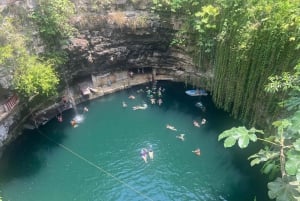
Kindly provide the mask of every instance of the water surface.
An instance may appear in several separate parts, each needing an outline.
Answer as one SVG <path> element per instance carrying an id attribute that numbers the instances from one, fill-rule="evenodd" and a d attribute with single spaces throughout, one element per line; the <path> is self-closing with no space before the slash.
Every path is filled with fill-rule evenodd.
<path id="1" fill-rule="evenodd" d="M 76 129 L 69 124 L 75 114 L 73 110 L 64 113 L 62 124 L 54 119 L 38 130 L 27 131 L 7 149 L 0 162 L 0 185 L 4 201 L 125 201 L 141 201 L 148 200 L 167 201 L 171 200 L 186 201 L 211 201 L 215 200 L 242 201 L 254 200 L 254 195 L 259 200 L 267 200 L 265 191 L 266 185 L 257 171 L 250 168 L 246 159 L 248 153 L 242 152 L 238 149 L 224 149 L 222 143 L 217 141 L 218 134 L 224 130 L 238 124 L 231 119 L 227 114 L 217 109 L 212 105 L 210 96 L 200 98 L 187 96 L 184 92 L 186 88 L 181 84 L 157 83 L 165 89 L 162 99 L 164 103 L 160 106 L 151 104 L 145 92 L 137 93 L 138 89 L 146 90 L 146 85 L 133 88 L 103 97 L 98 99 L 78 106 L 78 112 L 84 118 Z M 154 160 L 149 160 L 147 164 L 142 160 L 139 153 L 142 148 L 151 145 L 154 151 Z M 207 118 L 207 123 L 199 128 L 193 126 L 193 120 L 201 121 L 202 118 Z M 132 106 L 148 103 L 147 110 L 132 110 Z M 194 106 L 199 100 L 207 107 L 205 112 Z M 177 131 L 166 130 L 166 124 L 170 124 L 176 127 Z M 201 156 L 197 156 L 191 152 L 197 148 L 201 148 Z M 180 134 L 185 134 L 185 142 L 175 138 Z M 82 112 L 85 105 L 90 109 L 87 113 Z M 122 100 L 128 104 L 127 108 L 122 108 Z M 128 99 L 128 95 L 134 95 L 136 99 Z"/>

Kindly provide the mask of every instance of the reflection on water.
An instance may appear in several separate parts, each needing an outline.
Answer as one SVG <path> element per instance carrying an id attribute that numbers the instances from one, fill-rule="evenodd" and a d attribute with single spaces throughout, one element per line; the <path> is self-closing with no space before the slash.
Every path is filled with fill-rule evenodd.
<path id="1" fill-rule="evenodd" d="M 80 126 L 74 129 L 70 124 L 75 115 L 74 111 L 69 111 L 63 114 L 64 121 L 59 123 L 55 118 L 37 131 L 27 131 L 9 147 L 0 162 L 0 182 L 4 200 L 21 201 L 28 200 L 32 201 L 75 200 L 128 200 L 132 201 L 145 200 L 226 200 L 230 201 L 251 200 L 257 195 L 257 200 L 267 200 L 265 190 L 266 186 L 255 171 L 249 167 L 246 154 L 238 149 L 224 149 L 222 143 L 217 141 L 217 134 L 237 123 L 212 105 L 210 97 L 190 97 L 184 94 L 185 88 L 180 84 L 156 83 L 156 91 L 162 86 L 160 96 L 151 92 L 149 97 L 147 89 L 154 90 L 152 85 L 133 88 L 92 101 L 78 106 L 80 112 L 87 106 L 87 111 L 75 117 Z M 154 154 L 154 159 L 145 163 L 140 156 L 140 149 L 152 147 Z M 199 128 L 193 125 L 194 120 L 201 122 L 202 117 L 207 119 L 207 123 Z M 143 110 L 133 110 L 131 107 L 145 103 L 149 106 Z M 205 112 L 194 105 L 200 101 L 206 107 Z M 153 98 L 161 98 L 162 102 L 160 106 L 151 102 Z M 201 148 L 201 156 L 196 156 L 192 151 L 197 148 Z M 173 131 L 166 128 L 167 124 L 174 125 L 177 130 Z M 185 134 L 185 140 L 181 141 L 175 137 L 180 134 Z M 121 107 L 123 100 L 129 107 Z M 136 99 L 129 99 L 129 95 L 134 95 Z M 59 143 L 68 148 L 60 147 Z M 47 135 L 51 140 L 42 136 Z"/>

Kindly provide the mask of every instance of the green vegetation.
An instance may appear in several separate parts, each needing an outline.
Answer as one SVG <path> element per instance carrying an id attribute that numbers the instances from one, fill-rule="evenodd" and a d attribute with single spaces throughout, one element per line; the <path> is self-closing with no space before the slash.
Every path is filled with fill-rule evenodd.
<path id="1" fill-rule="evenodd" d="M 178 16 L 178 20 L 182 19 L 183 24 L 180 31 L 176 35 L 172 44 L 177 45 L 184 46 L 191 51 L 195 61 L 202 70 L 214 70 L 214 76 L 212 83 L 213 98 L 216 105 L 232 113 L 234 117 L 244 120 L 251 125 L 255 125 L 268 117 L 274 120 L 281 110 L 274 104 L 278 97 L 265 93 L 263 86 L 267 83 L 268 76 L 286 71 L 291 71 L 299 58 L 300 48 L 299 30 L 300 24 L 300 9 L 298 0 L 292 0 L 288 1 L 282 0 L 278 1 L 272 0 L 254 1 L 234 0 L 236 1 L 216 0 L 199 1 L 195 0 L 153 0 L 156 10 L 161 12 L 164 17 L 168 12 Z"/>
<path id="2" fill-rule="evenodd" d="M 38 95 L 41 96 L 48 96 L 55 93 L 56 87 L 58 83 L 58 78 L 51 65 L 47 62 L 43 61 L 35 56 L 29 54 L 26 50 L 26 37 L 20 33 L 18 31 L 14 25 L 15 21 L 13 18 L 5 18 L 1 17 L 0 36 L 0 67 L 5 70 L 5 71 L 8 76 L 13 74 L 12 83 L 13 81 L 12 89 L 17 91 L 20 96 L 27 99 Z"/>
<path id="3" fill-rule="evenodd" d="M 75 6 L 71 1 L 67 0 L 39 0 L 39 3 L 31 15 L 31 19 L 36 23 L 39 34 L 41 38 L 46 45 L 46 49 L 43 56 L 54 63 L 57 67 L 61 66 L 66 63 L 67 59 L 67 53 L 63 50 L 63 46 L 68 44 L 68 40 L 73 36 L 76 31 L 74 27 L 70 22 L 71 18 L 75 12 Z M 61 69 L 60 71 L 62 72 L 65 70 Z"/>
<path id="4" fill-rule="evenodd" d="M 275 132 L 265 138 L 260 138 L 255 134 L 264 134 L 264 132 L 253 128 L 247 129 L 244 127 L 233 128 L 220 134 L 218 140 L 225 139 L 224 144 L 225 147 L 233 147 L 237 141 L 240 148 L 246 148 L 250 141 L 257 142 L 255 141 L 260 140 L 264 143 L 265 147 L 255 154 L 248 158 L 251 162 L 251 166 L 263 163 L 262 172 L 270 175 L 271 180 L 276 177 L 274 181 L 268 183 L 268 194 L 271 199 L 290 201 L 297 201 L 300 197 L 300 140 L 299 136 L 300 132 L 300 83 L 300 63 L 295 67 L 296 72 L 292 74 L 286 72 L 279 76 L 273 76 L 269 77 L 270 83 L 266 85 L 265 89 L 270 93 L 284 93 L 288 92 L 288 98 L 280 103 L 281 107 L 284 107 L 287 112 L 286 118 L 279 119 L 271 124 L 275 127 Z"/>
<path id="5" fill-rule="evenodd" d="M 45 43 L 51 47 L 60 47 L 65 40 L 72 36 L 75 30 L 73 26 L 71 26 L 69 22 L 71 17 L 75 11 L 74 4 L 68 0 L 39 0 L 39 3 L 32 14 L 32 18 L 36 23 L 41 37 Z"/>
<path id="6" fill-rule="evenodd" d="M 1 17 L 0 34 L 0 68 L 6 70 L 7 75 L 13 74 L 12 82 L 13 84 L 11 88 L 17 91 L 19 95 L 27 100 L 30 100 L 34 97 L 45 98 L 56 93 L 56 89 L 59 83 L 58 71 L 63 72 L 62 65 L 66 63 L 67 59 L 67 55 L 63 50 L 63 46 L 72 35 L 74 32 L 74 28 L 70 25 L 69 20 L 74 12 L 74 6 L 69 0 L 59 0 L 43 1 L 44 0 L 38 2 L 39 4 L 31 15 L 29 19 L 33 19 L 37 26 L 41 38 L 46 46 L 45 52 L 41 55 L 34 55 L 34 52 L 28 53 L 28 48 L 26 43 L 29 36 L 23 31 L 18 29 L 18 22 L 20 21 L 14 14 L 10 17 Z"/>
<path id="7" fill-rule="evenodd" d="M 46 62 L 39 61 L 37 57 L 31 56 L 27 58 L 25 57 L 22 58 L 17 62 L 21 65 L 15 70 L 13 83 L 14 87 L 23 97 L 30 98 L 40 95 L 47 97 L 55 94 L 56 90 L 59 80 L 51 64 Z"/>

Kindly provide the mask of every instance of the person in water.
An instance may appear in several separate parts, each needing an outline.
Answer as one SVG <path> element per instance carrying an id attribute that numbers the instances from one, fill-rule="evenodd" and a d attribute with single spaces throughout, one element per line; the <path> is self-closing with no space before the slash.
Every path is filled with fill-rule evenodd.
<path id="1" fill-rule="evenodd" d="M 83 112 L 88 112 L 88 108 L 86 107 L 85 106 L 83 110 L 85 111 Z"/>
<path id="2" fill-rule="evenodd" d="M 135 96 L 131 95 L 127 98 L 131 99 L 135 99 Z"/>
<path id="3" fill-rule="evenodd" d="M 125 103 L 123 100 L 122 105 L 124 108 L 127 107 L 126 101 Z"/>
<path id="4" fill-rule="evenodd" d="M 181 134 L 179 135 L 178 135 L 175 137 L 181 140 L 184 141 L 184 138 L 185 134 Z"/>
<path id="5" fill-rule="evenodd" d="M 191 151 L 194 153 L 198 156 L 202 155 L 201 154 L 201 152 L 199 148 L 196 148 L 198 149 Z"/>
<path id="6" fill-rule="evenodd" d="M 75 119 L 72 119 L 70 123 L 71 123 L 71 124 L 74 128 L 77 127 L 77 123 Z"/>
<path id="7" fill-rule="evenodd" d="M 202 125 L 206 124 L 207 121 L 204 117 L 201 122 L 201 126 Z"/>
<path id="8" fill-rule="evenodd" d="M 193 124 L 195 127 L 200 127 L 200 124 L 195 120 L 194 119 Z"/>
<path id="9" fill-rule="evenodd" d="M 134 106 L 133 109 L 134 110 L 143 110 L 147 109 L 148 105 L 147 107 L 147 104 L 144 103 L 141 107 L 141 105 Z"/>
<path id="10" fill-rule="evenodd" d="M 177 130 L 175 127 L 168 124 L 167 123 L 166 128 L 174 131 L 178 131 Z"/>
<path id="11" fill-rule="evenodd" d="M 62 114 L 58 115 L 57 114 L 57 118 L 58 122 L 62 122 L 63 120 Z"/>
<path id="12" fill-rule="evenodd" d="M 150 145 L 148 150 L 149 158 L 153 160 L 154 156 L 153 149 L 152 150 L 152 145 Z"/>
<path id="13" fill-rule="evenodd" d="M 148 151 L 146 148 L 143 148 L 140 153 L 141 156 L 145 163 L 147 163 L 147 159 Z"/>

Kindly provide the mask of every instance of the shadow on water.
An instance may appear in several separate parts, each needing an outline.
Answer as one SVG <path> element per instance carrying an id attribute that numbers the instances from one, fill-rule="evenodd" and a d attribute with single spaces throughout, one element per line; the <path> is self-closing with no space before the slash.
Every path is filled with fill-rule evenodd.
<path id="1" fill-rule="evenodd" d="M 20 136 L 6 148 L 0 160 L 0 183 L 5 183 L 10 181 L 16 178 L 29 177 L 35 174 L 43 168 L 47 161 L 45 152 L 50 153 L 54 150 L 58 148 L 58 145 L 50 141 L 42 135 L 48 135 L 47 131 L 51 128 L 51 138 L 55 140 L 58 143 L 62 143 L 69 136 L 66 136 L 64 130 L 70 128 L 70 124 L 67 120 L 74 116 L 74 111 L 67 111 L 63 113 L 64 119 L 63 123 L 57 124 L 57 123 L 55 118 L 49 121 L 46 125 L 42 126 L 38 129 L 32 130 L 24 130 L 22 135 Z M 53 124 L 57 125 L 53 131 Z"/>

